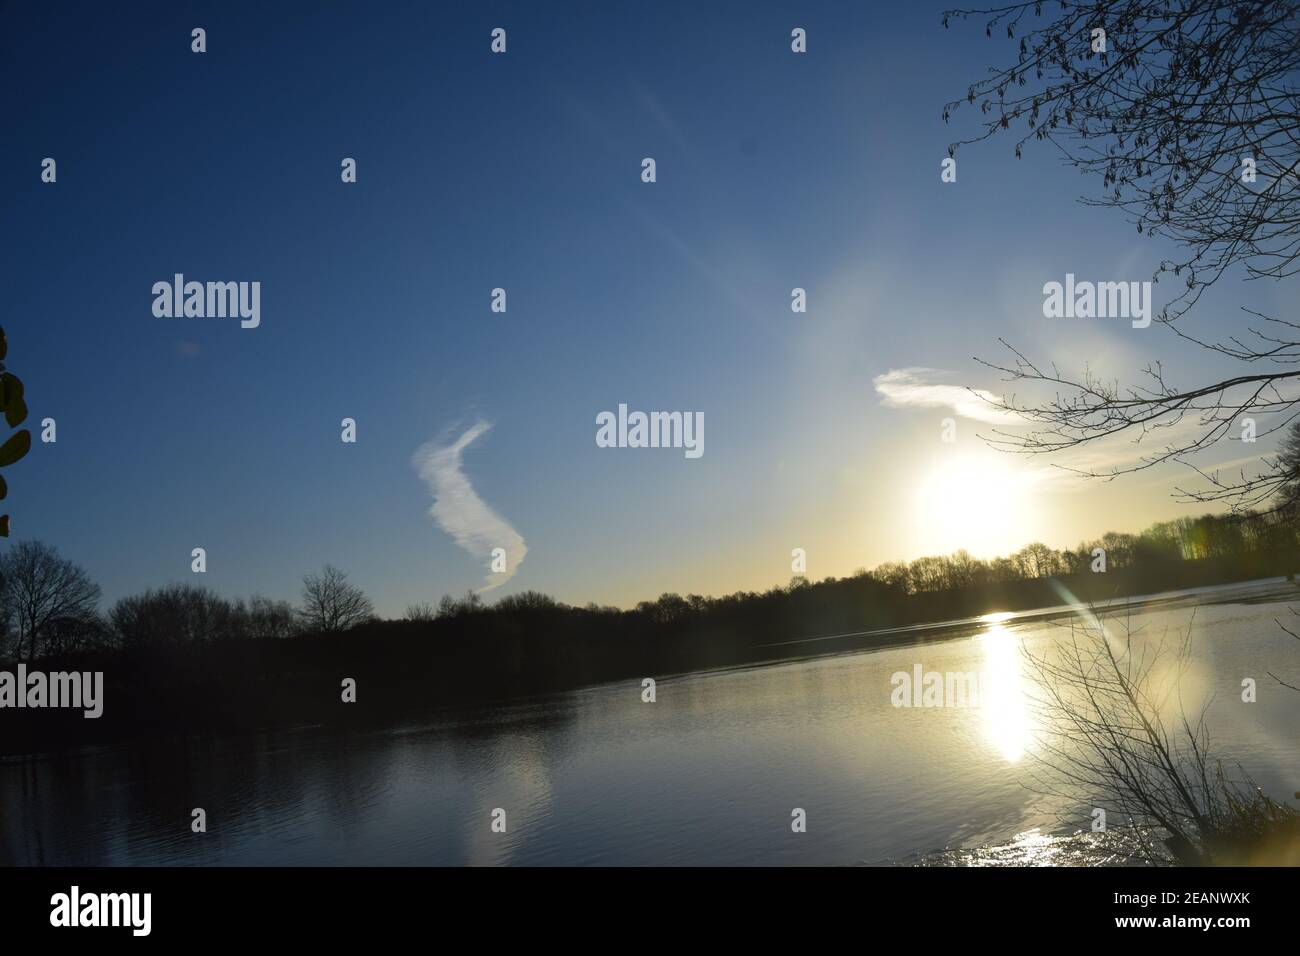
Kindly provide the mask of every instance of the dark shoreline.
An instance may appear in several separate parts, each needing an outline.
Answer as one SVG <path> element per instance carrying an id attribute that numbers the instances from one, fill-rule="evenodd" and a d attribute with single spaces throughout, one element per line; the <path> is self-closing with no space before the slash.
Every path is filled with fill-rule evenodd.
<path id="1" fill-rule="evenodd" d="M 980 618 L 991 611 L 948 618 L 889 622 L 883 627 L 790 638 L 773 633 L 780 620 L 766 622 L 769 636 L 787 639 L 740 641 L 738 629 L 682 628 L 676 630 L 648 621 L 647 633 L 630 647 L 600 633 L 598 612 L 595 627 L 577 633 L 564 627 L 571 609 L 540 608 L 513 627 L 479 634 L 473 614 L 460 621 L 380 622 L 353 631 L 272 641 L 230 641 L 135 654 L 128 650 L 55 657 L 28 666 L 46 671 L 103 671 L 105 675 L 105 713 L 95 720 L 84 719 L 80 711 L 5 710 L 1 714 L 0 763 L 141 739 L 235 734 L 319 727 L 365 731 L 451 711 L 500 705 L 540 696 L 648 677 L 661 681 L 702 673 L 770 665 L 905 645 L 921 646 L 975 635 L 989 624 Z M 1297 586 L 1278 576 L 1222 584 L 1197 584 L 1172 591 L 1096 596 L 1096 588 L 1083 588 L 1077 580 L 1045 579 L 1020 583 L 1021 594 L 983 595 L 975 605 L 1007 613 L 1006 625 L 1065 619 L 1091 604 L 1108 613 L 1139 613 L 1179 606 L 1235 601 L 1283 601 Z M 927 603 L 928 594 L 909 596 L 913 616 L 953 609 L 951 593 Z M 1034 597 L 1093 590 L 1074 605 L 1044 602 L 1025 606 Z M 357 680 L 357 703 L 343 704 L 340 684 L 345 676 Z M 826 585 L 804 585 L 803 592 L 823 589 Z"/>

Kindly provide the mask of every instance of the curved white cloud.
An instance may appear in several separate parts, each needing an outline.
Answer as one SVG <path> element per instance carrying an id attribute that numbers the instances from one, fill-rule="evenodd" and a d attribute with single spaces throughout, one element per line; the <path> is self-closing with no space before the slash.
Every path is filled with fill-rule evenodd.
<path id="1" fill-rule="evenodd" d="M 1000 407 L 998 397 L 987 390 L 976 389 L 935 381 L 952 373 L 930 368 L 913 367 L 891 370 L 874 378 L 873 385 L 887 407 L 898 408 L 950 408 L 957 416 L 995 424 L 1010 423 L 1018 420 L 1014 415 Z"/>
<path id="2" fill-rule="evenodd" d="M 420 476 L 428 485 L 435 500 L 429 512 L 442 530 L 452 536 L 456 543 L 490 569 L 493 549 L 504 548 L 506 556 L 506 571 L 488 574 L 487 584 L 479 591 L 489 591 L 507 582 L 516 572 L 528 550 L 521 535 L 480 498 L 462 469 L 462 451 L 493 426 L 480 420 L 448 446 L 433 440 L 417 448 L 411 462 Z"/>
<path id="3" fill-rule="evenodd" d="M 1002 407 L 998 396 L 987 390 L 959 386 L 941 381 L 955 373 L 926 367 L 910 367 L 891 370 L 874 378 L 873 384 L 885 407 L 901 409 L 946 409 L 961 417 L 997 425 L 1047 429 L 1041 424 L 1027 421 Z M 1135 466 L 1170 446 L 1187 440 L 1204 427 L 1194 415 L 1147 431 L 1119 432 L 1090 440 L 1085 444 L 1058 451 L 1051 467 L 1037 470 L 1037 480 L 1071 484 L 1085 479 L 1081 475 L 1103 475 Z M 1239 462 L 1229 462 L 1216 467 L 1233 467 Z M 1165 484 L 1171 479 L 1164 475 L 1158 483 Z"/>

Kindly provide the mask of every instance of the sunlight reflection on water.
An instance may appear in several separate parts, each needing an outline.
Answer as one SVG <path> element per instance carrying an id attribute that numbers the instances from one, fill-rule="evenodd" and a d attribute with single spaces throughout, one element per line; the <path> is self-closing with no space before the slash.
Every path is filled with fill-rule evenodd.
<path id="1" fill-rule="evenodd" d="M 1143 855 L 1142 844 L 1137 831 L 1128 828 L 1113 828 L 1105 832 L 1078 832 L 1071 834 L 1051 835 L 1034 828 L 1017 834 L 1011 841 L 1001 844 L 951 849 L 919 856 L 897 862 L 904 865 L 923 866 L 1090 866 L 1150 866 Z"/>
<path id="2" fill-rule="evenodd" d="M 1129 865 L 1138 841 L 1113 823 L 1105 834 L 1087 831 L 1095 793 L 1045 793 L 1037 772 L 1045 721 L 1033 668 L 1021 649 L 1044 653 L 1070 636 L 1058 623 L 1017 617 L 936 640 L 880 646 L 848 654 L 663 679 L 653 708 L 643 702 L 640 681 L 616 682 L 567 693 L 419 716 L 402 726 L 357 730 L 294 728 L 225 737 L 166 737 L 86 752 L 0 762 L 0 864 L 87 866 L 122 865 L 776 865 Z M 1242 707 L 1240 676 L 1296 667 L 1296 641 L 1276 624 L 1290 609 L 1273 600 L 1199 605 L 1153 608 L 1133 617 L 1141 642 L 1176 639 L 1195 623 L 1193 683 L 1185 683 L 1183 701 L 1192 708 L 1207 699 L 1216 752 L 1244 769 L 1276 800 L 1295 793 L 1300 713 L 1294 692 L 1261 693 L 1257 703 Z M 894 706 L 892 676 L 916 669 L 964 680 L 984 672 L 1014 690 L 988 706 Z M 226 823 L 198 842 L 175 817 L 199 792 Z M 805 807 L 811 826 L 797 837 L 789 828 L 792 807 Z M 490 814 L 498 806 L 508 811 L 508 832 L 492 832 Z"/>
<path id="3" fill-rule="evenodd" d="M 980 705 L 986 738 L 1009 762 L 1018 762 L 1024 753 L 1032 731 L 1024 683 L 1023 662 L 1018 639 L 1000 623 L 991 623 L 986 631 L 979 636 L 983 659 Z M 992 620 L 997 615 L 987 615 Z"/>

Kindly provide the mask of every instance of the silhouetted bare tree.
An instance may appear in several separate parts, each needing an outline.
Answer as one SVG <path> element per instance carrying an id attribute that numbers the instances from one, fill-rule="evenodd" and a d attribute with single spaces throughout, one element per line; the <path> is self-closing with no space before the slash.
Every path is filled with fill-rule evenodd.
<path id="1" fill-rule="evenodd" d="M 109 618 L 123 647 L 135 648 L 201 644 L 239 635 L 240 616 L 231 602 L 205 589 L 186 584 L 171 584 L 163 587 L 120 599 L 110 611 Z"/>
<path id="2" fill-rule="evenodd" d="M 15 631 L 15 656 L 19 659 L 35 659 L 43 649 L 42 645 L 56 626 L 62 636 L 79 624 L 91 625 L 96 616 L 101 590 L 77 564 L 61 558 L 55 548 L 34 539 L 17 543 L 0 557 L 0 614 Z"/>
<path id="3" fill-rule="evenodd" d="M 453 618 L 483 612 L 487 608 L 479 594 L 471 590 L 466 592 L 464 598 L 457 599 L 449 595 L 443 595 L 438 605 L 437 616 L 441 618 Z"/>
<path id="4" fill-rule="evenodd" d="M 1081 794 L 1135 824 L 1143 855 L 1154 862 L 1170 858 L 1189 865 L 1232 864 L 1296 865 L 1300 860 L 1300 812 L 1263 794 L 1244 773 L 1233 779 L 1212 755 L 1205 717 L 1208 702 L 1189 711 L 1182 696 L 1181 677 L 1191 665 L 1191 626 L 1177 643 L 1134 635 L 1127 620 L 1101 618 L 1093 611 L 1082 623 L 1070 622 L 1067 633 L 1040 650 L 1024 649 L 1032 682 L 1030 697 L 1039 736 L 1034 789 L 1059 795 L 1076 804 Z"/>
<path id="5" fill-rule="evenodd" d="M 273 600 L 259 595 L 254 595 L 246 606 L 242 600 L 235 603 L 235 611 L 241 635 L 253 639 L 283 639 L 296 635 L 300 629 L 298 614 L 289 602 Z"/>
<path id="6" fill-rule="evenodd" d="M 427 623 L 436 619 L 437 615 L 437 611 L 434 605 L 430 602 L 418 602 L 408 606 L 405 612 L 404 619 L 412 622 Z"/>
<path id="7" fill-rule="evenodd" d="M 307 628 L 314 631 L 343 631 L 374 618 L 374 607 L 361 589 L 348 582 L 346 573 L 331 565 L 326 565 L 319 574 L 304 576 L 304 586 L 302 594 L 303 606 L 300 613 Z"/>
<path id="8" fill-rule="evenodd" d="M 1028 434 L 995 431 L 993 445 L 1027 453 L 1055 452 L 1120 434 L 1139 440 L 1152 436 L 1149 455 L 1111 469 L 1070 469 L 1094 477 L 1113 477 L 1172 461 L 1189 466 L 1205 483 L 1179 492 L 1185 500 L 1224 501 L 1237 510 L 1275 501 L 1289 479 L 1273 458 L 1226 478 L 1188 459 L 1228 436 L 1232 423 L 1250 412 L 1270 416 L 1259 437 L 1287 427 L 1300 413 L 1300 322 L 1247 309 L 1256 321 L 1246 332 L 1218 342 L 1198 337 L 1175 324 L 1229 269 L 1240 268 L 1248 278 L 1282 280 L 1295 276 L 1300 264 L 1300 4 L 1288 0 L 1066 1 L 1053 18 L 1043 18 L 1041 2 L 1012 3 L 992 10 L 948 10 L 943 19 L 981 17 L 988 37 L 1000 31 L 1019 42 L 1016 60 L 969 86 L 966 97 L 944 106 L 945 122 L 964 104 L 980 109 L 982 132 L 949 146 L 949 152 L 1007 131 L 1015 140 L 1015 155 L 1032 140 L 1052 143 L 1075 168 L 1100 176 L 1104 192 L 1084 202 L 1120 210 L 1147 235 L 1168 237 L 1187 250 L 1175 260 L 1162 262 L 1154 277 L 1175 276 L 1185 286 L 1158 314 L 1159 321 L 1190 342 L 1253 367 L 1251 371 L 1192 386 L 1173 384 L 1159 362 L 1149 365 L 1137 386 L 1040 366 L 1008 343 L 1009 361 L 982 363 L 1007 374 L 1008 381 L 1046 384 L 1056 392 L 1052 400 L 1022 402 L 1012 394 L 995 403 L 1029 423 Z"/>
<path id="9" fill-rule="evenodd" d="M 1294 422 L 1287 430 L 1280 443 L 1277 458 L 1277 468 L 1281 477 L 1281 484 L 1279 488 L 1279 496 L 1285 503 L 1294 504 L 1300 502 L 1300 422 Z"/>

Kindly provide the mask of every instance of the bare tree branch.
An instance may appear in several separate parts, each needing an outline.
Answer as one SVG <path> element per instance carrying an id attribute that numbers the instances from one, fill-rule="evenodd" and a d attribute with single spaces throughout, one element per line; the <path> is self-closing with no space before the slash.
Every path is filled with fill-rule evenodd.
<path id="1" fill-rule="evenodd" d="M 1183 287 L 1160 311 L 1158 321 L 1192 344 L 1261 369 L 1192 388 L 1170 383 L 1158 362 L 1148 367 L 1138 387 L 1039 367 L 1006 343 L 1011 361 L 984 364 L 1006 374 L 1008 380 L 1052 387 L 1056 398 L 1045 403 L 1018 403 L 1013 395 L 993 404 L 1028 420 L 1028 435 L 995 434 L 994 444 L 1020 452 L 1049 453 L 1121 435 L 1154 448 L 1135 463 L 1112 469 L 1070 469 L 1103 480 L 1173 461 L 1186 466 L 1204 484 L 1177 492 L 1184 500 L 1228 502 L 1235 511 L 1279 500 L 1295 481 L 1278 460 L 1261 459 L 1259 466 L 1227 478 L 1206 471 L 1188 459 L 1227 438 L 1233 422 L 1250 413 L 1277 417 L 1262 434 L 1285 428 L 1300 414 L 1300 322 L 1247 309 L 1260 322 L 1219 342 L 1201 338 L 1176 324 L 1209 287 L 1234 268 L 1248 280 L 1292 278 L 1300 269 L 1300 5 L 1292 0 L 1101 0 L 1065 3 L 1053 19 L 1044 19 L 1041 2 L 1022 2 L 985 10 L 949 10 L 942 20 L 984 18 L 986 36 L 1002 30 L 1019 44 L 1014 62 L 971 84 L 965 97 L 944 105 L 945 122 L 959 109 L 979 106 L 979 133 L 950 144 L 949 153 L 1005 132 L 1014 138 L 1017 158 L 1029 142 L 1049 142 L 1068 165 L 1100 178 L 1103 192 L 1082 202 L 1119 210 L 1142 234 L 1167 237 L 1187 251 L 1176 260 L 1162 261 L 1153 278 L 1177 278 Z"/>

